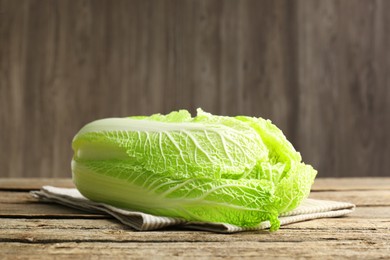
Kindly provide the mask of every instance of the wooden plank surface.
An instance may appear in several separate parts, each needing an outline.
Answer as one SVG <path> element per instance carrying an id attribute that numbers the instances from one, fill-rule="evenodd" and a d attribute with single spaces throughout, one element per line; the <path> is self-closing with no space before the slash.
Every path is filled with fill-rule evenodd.
<path id="1" fill-rule="evenodd" d="M 239 233 L 226 235 L 203 231 L 193 231 L 176 227 L 157 231 L 137 232 L 109 217 L 81 211 L 50 203 L 39 202 L 28 193 L 28 188 L 35 190 L 48 183 L 59 186 L 71 186 L 70 180 L 42 180 L 32 179 L 26 180 L 18 179 L 8 180 L 0 179 L 0 259 L 37 259 L 94 257 L 101 258 L 147 258 L 151 257 L 166 258 L 211 258 L 216 259 L 255 258 L 260 255 L 264 258 L 319 258 L 323 259 L 344 258 L 386 258 L 390 251 L 390 213 L 389 190 L 386 186 L 390 178 L 372 179 L 358 179 L 342 180 L 320 178 L 316 180 L 318 188 L 312 191 L 310 197 L 315 198 L 354 202 L 357 206 L 356 211 L 342 218 L 328 218 L 291 224 L 283 227 L 277 232 L 260 231 Z"/>
<path id="2" fill-rule="evenodd" d="M 70 177 L 71 139 L 83 125 L 98 118 L 169 112 L 176 109 L 186 108 L 194 113 L 197 106 L 216 114 L 259 116 L 269 118 L 277 124 L 302 154 L 305 161 L 318 168 L 320 177 L 363 176 L 388 176 L 390 147 L 390 94 L 389 90 L 390 72 L 390 2 L 386 0 L 325 1 L 299 0 L 251 0 L 245 1 L 169 0 L 165 1 L 139 0 L 32 1 L 28 0 L 0 0 L 0 145 L 0 177 Z"/>
<path id="3" fill-rule="evenodd" d="M 61 235 L 70 239 L 72 235 L 71 231 L 83 231 L 87 232 L 94 237 L 84 238 L 91 240 L 98 239 L 102 240 L 105 237 L 95 238 L 99 235 L 111 232 L 119 235 L 121 230 L 127 240 L 132 239 L 135 241 L 149 241 L 157 239 L 183 239 L 180 234 L 186 234 L 189 240 L 197 240 L 195 241 L 222 239 L 228 240 L 233 238 L 233 240 L 250 238 L 263 239 L 269 239 L 268 236 L 259 237 L 257 232 L 249 232 L 224 235 L 202 231 L 196 232 L 180 229 L 176 227 L 166 228 L 164 232 L 159 231 L 135 232 L 129 227 L 113 219 L 106 219 L 98 218 L 94 219 L 82 218 L 69 218 L 65 219 L 49 218 L 12 218 L 2 217 L 0 220 L 0 230 L 10 232 L 25 232 L 29 230 L 33 231 L 40 228 L 41 234 L 53 234 L 63 232 L 67 232 Z M 318 231 L 335 231 L 339 230 L 352 231 L 376 230 L 383 232 L 390 230 L 389 219 L 389 210 L 383 218 L 371 218 L 368 214 L 363 218 L 359 212 L 364 210 L 358 208 L 356 213 L 351 214 L 347 217 L 335 218 L 318 219 L 314 221 L 309 221 L 291 224 L 283 227 L 283 230 L 303 230 L 306 232 L 313 230 Z M 275 236 L 283 232 L 270 233 L 266 230 L 259 233 L 266 233 Z M 3 240 L 11 236 L 9 233 L 7 237 L 2 233 Z M 45 240 L 44 235 L 38 239 Z M 181 230 L 175 235 L 176 230 Z"/>
<path id="4" fill-rule="evenodd" d="M 88 230 L 84 229 L 65 230 L 61 228 L 56 230 L 38 228 L 30 231 L 10 229 L 1 230 L 0 239 L 3 243 L 23 242 L 28 243 L 42 243 L 81 242 L 108 242 L 117 243 L 122 242 L 167 243 L 178 242 L 207 243 L 207 242 L 214 243 L 218 242 L 222 243 L 245 242 L 249 243 L 256 242 L 273 242 L 277 243 L 284 242 L 294 242 L 294 243 L 311 241 L 320 243 L 327 240 L 337 240 L 341 241 L 362 240 L 356 236 L 363 233 L 370 233 L 370 235 L 364 238 L 365 242 L 370 243 L 379 243 L 385 241 L 390 241 L 389 229 L 383 228 L 374 229 L 372 227 L 367 229 L 341 230 L 333 230 L 333 232 L 341 231 L 342 234 L 337 236 L 327 230 L 299 229 L 285 229 L 281 232 L 269 235 L 265 232 L 249 232 L 245 234 L 235 235 L 230 235 L 212 234 L 208 232 L 199 232 L 185 231 L 177 229 L 173 231 L 167 230 L 156 232 L 147 232 L 148 236 L 142 235 L 136 235 L 135 232 L 123 228 L 119 230 L 101 229 L 97 228 Z"/>
<path id="5" fill-rule="evenodd" d="M 1 209 L 0 213 L 0 217 L 8 217 L 31 218 L 38 218 L 36 217 L 47 218 L 49 217 L 54 218 L 103 218 L 107 218 L 107 215 L 94 214 L 92 213 L 90 214 L 87 212 L 76 209 L 55 204 L 44 204 L 40 203 L 28 204 L 21 203 L 9 204 L 8 203 L 2 204 L 0 202 Z"/>
<path id="6" fill-rule="evenodd" d="M 305 241 L 310 238 L 310 241 L 321 241 L 331 237 L 338 240 L 354 240 L 359 233 L 365 234 L 371 233 L 369 239 L 372 241 L 377 241 L 390 240 L 389 213 L 383 218 L 373 218 L 368 221 L 357 214 L 348 218 L 321 219 L 313 221 L 291 224 L 282 228 L 281 232 L 270 233 L 267 231 L 260 231 L 240 233 L 225 235 L 202 231 L 192 231 L 181 229 L 177 227 L 167 228 L 161 231 L 135 232 L 130 228 L 121 224 L 114 220 L 100 219 L 27 219 L 0 218 L 0 241 L 5 242 L 28 242 L 43 243 L 49 241 L 53 243 L 56 242 L 74 241 L 79 242 L 107 241 L 114 242 L 154 242 L 158 241 L 163 242 L 211 242 L 260 241 L 290 242 Z M 336 232 L 341 232 L 341 235 L 335 236 Z"/>
<path id="7" fill-rule="evenodd" d="M 82 243 L 74 242 L 34 244 L 24 243 L 6 243 L 0 244 L 2 252 L 3 259 L 23 259 L 27 258 L 32 259 L 71 258 L 105 258 L 126 259 L 130 258 L 145 259 L 149 257 L 161 259 L 203 258 L 212 259 L 240 259 L 255 258 L 278 259 L 293 258 L 300 259 L 305 258 L 336 259 L 334 258 L 367 259 L 387 259 L 389 250 L 388 241 L 368 242 L 367 244 L 356 240 L 357 239 L 340 241 L 331 238 L 320 242 L 316 241 L 292 242 L 284 242 L 280 243 L 274 242 L 236 242 L 222 243 L 198 242 L 200 243 L 186 242 L 160 243 L 161 242 L 147 243 L 128 242 L 122 243 L 108 242 L 84 242 Z"/>
<path id="8" fill-rule="evenodd" d="M 340 191 L 336 192 L 332 191 L 324 192 L 313 192 L 310 194 L 310 198 L 317 199 L 321 199 L 339 201 L 345 201 L 350 202 L 358 206 L 390 206 L 390 190 L 386 190 L 362 191 Z"/>
<path id="9" fill-rule="evenodd" d="M 23 191 L 38 190 L 43 186 L 47 185 L 52 186 L 68 188 L 74 188 L 74 184 L 70 178 L 38 178 L 0 178 L 0 190 L 18 190 Z"/>
<path id="10" fill-rule="evenodd" d="M 351 190 L 355 191 L 360 190 L 390 190 L 390 179 L 387 177 L 382 178 L 380 177 L 371 178 L 364 177 L 360 178 L 316 178 L 312 187 L 312 191 L 338 191 Z"/>

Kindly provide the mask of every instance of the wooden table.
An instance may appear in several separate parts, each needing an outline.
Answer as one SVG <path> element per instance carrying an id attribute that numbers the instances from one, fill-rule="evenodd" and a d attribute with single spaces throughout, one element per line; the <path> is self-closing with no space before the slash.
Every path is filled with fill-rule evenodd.
<path id="1" fill-rule="evenodd" d="M 293 257 L 326 258 L 331 259 L 335 257 L 360 258 L 390 258 L 390 178 L 354 178 L 352 179 L 317 179 L 311 194 L 313 198 L 353 202 L 358 206 L 355 212 L 346 217 L 315 220 L 288 225 L 273 233 L 267 231 L 230 234 L 217 234 L 209 232 L 184 230 L 176 228 L 150 232 L 136 232 L 107 216 L 87 213 L 55 204 L 38 202 L 29 195 L 29 191 L 38 189 L 43 185 L 51 185 L 63 187 L 74 187 L 69 179 L 0 179 L 0 259 L 71 257 L 76 259 L 84 257 L 123 258 L 187 258 L 228 258 Z"/>

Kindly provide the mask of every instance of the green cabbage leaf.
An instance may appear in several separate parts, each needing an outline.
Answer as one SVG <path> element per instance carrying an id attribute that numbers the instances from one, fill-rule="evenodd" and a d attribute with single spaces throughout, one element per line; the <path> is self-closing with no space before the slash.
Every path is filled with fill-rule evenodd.
<path id="1" fill-rule="evenodd" d="M 181 218 L 191 221 L 222 222 L 244 227 L 255 227 L 263 221 L 270 221 L 271 230 L 278 230 L 279 224 L 278 215 L 296 208 L 303 199 L 307 197 L 317 172 L 312 167 L 301 162 L 301 157 L 284 135 L 271 121 L 260 118 L 242 116 L 232 117 L 212 115 L 199 109 L 196 117 L 192 117 L 187 110 L 174 111 L 166 115 L 156 114 L 148 117 L 143 116 L 101 119 L 88 124 L 81 129 L 74 138 L 72 145 L 74 152 L 72 163 L 73 181 L 80 192 L 89 199 L 126 209 L 136 210 L 151 214 Z"/>

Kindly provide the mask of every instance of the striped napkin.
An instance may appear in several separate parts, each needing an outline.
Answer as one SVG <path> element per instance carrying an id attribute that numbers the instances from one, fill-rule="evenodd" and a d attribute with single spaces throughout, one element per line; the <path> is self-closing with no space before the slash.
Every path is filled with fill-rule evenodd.
<path id="1" fill-rule="evenodd" d="M 81 195 L 77 189 L 67 188 L 61 188 L 50 186 L 43 186 L 40 191 L 32 191 L 32 195 L 42 201 L 54 202 L 79 209 L 97 213 L 105 213 L 111 215 L 122 223 L 140 231 L 155 230 L 171 226 L 178 226 L 192 229 L 212 231 L 222 233 L 232 233 L 244 231 L 262 230 L 270 228 L 270 221 L 264 221 L 255 227 L 245 228 L 225 223 L 197 222 L 184 220 L 184 219 L 152 215 L 137 211 L 125 210 L 102 203 L 93 202 Z M 302 202 L 300 206 L 289 212 L 284 213 L 279 216 L 281 226 L 293 223 L 321 218 L 338 217 L 348 214 L 354 211 L 355 205 L 350 203 L 333 201 L 311 199 L 307 199 Z"/>

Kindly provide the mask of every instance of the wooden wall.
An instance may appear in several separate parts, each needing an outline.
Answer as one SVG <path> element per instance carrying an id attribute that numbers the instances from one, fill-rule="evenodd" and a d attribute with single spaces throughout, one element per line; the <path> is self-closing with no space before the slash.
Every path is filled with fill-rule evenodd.
<path id="1" fill-rule="evenodd" d="M 300 0 L 238 1 L 220 0 L 132 1 L 0 0 L 0 177 L 70 177 L 71 141 L 75 133 L 86 123 L 97 118 L 166 112 L 184 107 L 193 112 L 198 106 L 212 113 L 228 115 L 242 114 L 269 118 L 279 126 L 302 154 L 305 161 L 319 170 L 319 177 L 344 176 L 390 176 L 390 1 L 383 0 L 327 1 Z"/>

